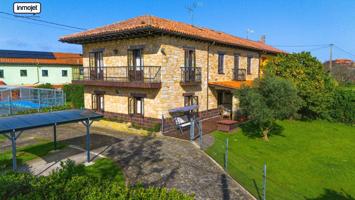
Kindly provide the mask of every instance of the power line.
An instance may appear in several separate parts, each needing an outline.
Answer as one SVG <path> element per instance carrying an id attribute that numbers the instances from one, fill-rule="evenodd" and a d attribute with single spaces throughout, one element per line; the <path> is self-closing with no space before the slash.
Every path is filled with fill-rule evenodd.
<path id="1" fill-rule="evenodd" d="M 1 14 L 14 17 L 18 18 L 22 18 L 25 19 L 39 22 L 53 25 L 63 27 L 74 29 L 81 30 L 86 30 L 86 28 L 84 28 L 73 26 L 63 24 L 49 21 L 40 19 L 33 18 L 25 16 L 20 16 L 5 12 L 1 11 L 0 10 L 0 14 Z"/>
<path id="2" fill-rule="evenodd" d="M 351 53 L 351 52 L 344 49 L 336 45 L 334 45 L 335 48 L 342 51 L 343 52 L 348 53 L 346 54 L 350 55 L 355 58 L 355 54 Z"/>
<path id="3" fill-rule="evenodd" d="M 279 47 L 314 47 L 327 46 L 325 45 L 329 46 L 329 44 L 312 44 L 306 45 L 308 44 L 304 44 L 300 45 L 272 45 L 270 46 Z"/>
<path id="4" fill-rule="evenodd" d="M 7 16 L 0 16 L 0 19 L 4 19 L 14 21 L 21 22 L 29 24 L 40 25 L 38 26 L 43 26 L 51 28 L 59 29 L 64 30 L 72 31 L 74 29 L 72 29 L 61 27 L 56 26 L 47 24 L 38 23 L 30 21 L 20 19 L 5 17 Z"/>

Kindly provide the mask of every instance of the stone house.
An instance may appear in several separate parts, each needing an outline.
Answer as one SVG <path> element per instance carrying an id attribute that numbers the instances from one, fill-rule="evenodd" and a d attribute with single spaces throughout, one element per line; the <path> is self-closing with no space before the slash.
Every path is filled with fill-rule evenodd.
<path id="1" fill-rule="evenodd" d="M 85 84 L 85 107 L 102 112 L 107 116 L 118 118 L 125 121 L 130 121 L 148 127 L 155 123 L 160 123 L 162 117 L 169 118 L 169 110 L 193 104 L 198 104 L 201 118 L 213 117 L 220 114 L 218 109 L 221 104 L 235 112 L 239 101 L 233 97 L 232 92 L 244 84 L 250 85 L 254 79 L 259 77 L 261 72 L 259 66 L 264 57 L 283 52 L 262 42 L 244 39 L 221 32 L 205 28 L 151 16 L 141 16 L 124 21 L 74 34 L 63 36 L 59 41 L 83 45 L 83 57 L 84 75 L 73 83 Z"/>

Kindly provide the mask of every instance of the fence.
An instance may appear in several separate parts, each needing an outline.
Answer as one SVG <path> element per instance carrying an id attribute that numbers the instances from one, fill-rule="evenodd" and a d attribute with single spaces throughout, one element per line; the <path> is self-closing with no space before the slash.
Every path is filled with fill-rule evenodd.
<path id="1" fill-rule="evenodd" d="M 63 90 L 51 89 L 38 88 L 22 87 L 0 87 L 0 116 L 12 115 L 22 111 L 38 109 L 39 110 L 43 108 L 47 108 L 64 105 L 65 101 L 65 95 Z"/>

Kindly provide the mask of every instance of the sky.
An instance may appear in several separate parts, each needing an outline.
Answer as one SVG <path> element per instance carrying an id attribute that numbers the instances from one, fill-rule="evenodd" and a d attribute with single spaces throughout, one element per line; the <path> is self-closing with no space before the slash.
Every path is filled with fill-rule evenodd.
<path id="1" fill-rule="evenodd" d="M 151 15 L 205 27 L 224 32 L 244 38 L 248 35 L 249 39 L 258 40 L 261 35 L 266 35 L 266 43 L 289 52 L 311 51 L 312 54 L 322 61 L 328 60 L 330 53 L 329 44 L 334 44 L 333 53 L 333 58 L 349 58 L 355 60 L 355 0 L 214 0 L 106 0 L 35 0 L 41 3 L 42 12 L 35 18 L 87 29 L 105 25 L 142 15 Z M 0 13 L 0 49 L 72 52 L 82 52 L 81 45 L 62 43 L 57 40 L 62 36 L 80 31 L 76 29 L 70 29 L 41 23 L 6 15 Z M 12 7 L 15 0 L 0 0 L 0 12 L 13 13 Z M 193 18 L 190 12 L 187 8 L 193 8 Z M 253 30 L 247 34 L 248 30 Z M 16 2 L 25 2 L 21 0 Z"/>

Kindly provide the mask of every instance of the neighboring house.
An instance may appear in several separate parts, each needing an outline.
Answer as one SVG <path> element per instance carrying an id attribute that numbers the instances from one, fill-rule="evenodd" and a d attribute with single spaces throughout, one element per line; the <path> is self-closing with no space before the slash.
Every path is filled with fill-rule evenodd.
<path id="1" fill-rule="evenodd" d="M 24 51 L 12 50 L 0 50 L 0 81 L 4 82 L 8 85 L 35 85 L 49 83 L 55 85 L 60 85 L 73 82 L 73 74 L 79 74 L 80 69 L 82 66 L 82 58 L 81 54 L 50 52 Z"/>
<path id="2" fill-rule="evenodd" d="M 119 118 L 126 121 L 131 121 L 147 127 L 154 123 L 159 123 L 164 115 L 164 119 L 170 117 L 168 110 L 193 104 L 198 104 L 201 117 L 210 117 L 219 114 L 218 106 L 222 105 L 235 111 L 238 106 L 238 100 L 233 97 L 233 91 L 239 88 L 244 84 L 251 84 L 254 79 L 259 77 L 260 73 L 259 64 L 264 56 L 273 55 L 283 52 L 264 43 L 265 42 L 247 40 L 214 30 L 151 16 L 141 16 L 117 23 L 62 37 L 59 41 L 83 45 L 83 54 L 84 76 L 73 82 L 85 85 L 85 107 L 102 112 L 107 116 Z"/>
<path id="3" fill-rule="evenodd" d="M 330 70 L 330 63 L 331 62 L 327 61 L 323 64 L 326 71 L 331 71 L 330 72 L 332 75 L 338 82 L 346 84 L 346 83 L 350 83 L 354 84 L 355 82 L 355 62 L 354 62 L 350 59 L 337 59 L 332 61 L 332 69 Z"/>

